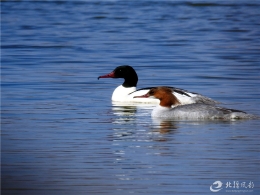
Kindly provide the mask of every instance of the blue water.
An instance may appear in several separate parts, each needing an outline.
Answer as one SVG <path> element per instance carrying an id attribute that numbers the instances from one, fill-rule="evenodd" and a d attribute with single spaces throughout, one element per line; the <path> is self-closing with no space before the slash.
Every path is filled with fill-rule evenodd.
<path id="1" fill-rule="evenodd" d="M 226 190 L 249 190 L 241 193 L 260 194 L 260 131 L 260 120 L 253 120 L 224 122 L 220 121 L 153 121 L 150 116 L 152 107 L 120 106 L 113 105 L 110 99 L 114 88 L 123 83 L 123 79 L 107 79 L 97 80 L 98 76 L 111 72 L 117 65 L 128 64 L 135 68 L 139 77 L 138 88 L 157 85 L 168 85 L 200 93 L 223 103 L 223 106 L 243 110 L 249 113 L 260 115 L 260 89 L 260 2 L 244 0 L 236 1 L 147 1 L 1 1 L 1 173 L 1 182 L 2 194 L 48 195 L 61 194 L 67 195 L 82 194 L 137 194 L 144 195 L 159 194 L 163 195 L 178 194 L 211 194 L 210 187 L 216 180 L 223 183 L 219 194 L 237 194 Z M 240 184 L 240 188 L 232 188 L 226 183 L 236 181 Z M 244 188 L 241 182 L 252 183 L 251 188 Z"/>

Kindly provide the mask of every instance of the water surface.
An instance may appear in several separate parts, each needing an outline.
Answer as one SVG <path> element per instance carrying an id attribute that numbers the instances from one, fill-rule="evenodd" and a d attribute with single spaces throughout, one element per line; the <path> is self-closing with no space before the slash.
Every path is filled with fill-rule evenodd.
<path id="1" fill-rule="evenodd" d="M 260 54 L 260 5 L 258 1 L 154 1 L 1 1 L 1 54 L 2 82 L 1 129 L 2 161 L 1 172 L 2 194 L 114 194 L 211 194 L 210 187 L 215 181 L 221 181 L 223 185 L 220 193 L 227 193 L 231 188 L 225 184 L 236 181 L 254 183 L 254 188 L 246 188 L 248 194 L 260 194 L 259 181 L 260 120 L 222 121 L 173 121 L 153 120 L 150 116 L 152 106 L 127 106 L 113 105 L 110 100 L 113 89 L 122 83 L 123 79 L 107 79 L 97 80 L 98 76 L 111 72 L 115 67 L 124 64 L 133 65 L 139 76 L 138 88 L 156 85 L 169 85 L 200 93 L 223 103 L 223 106 L 242 110 L 260 116 L 259 104 Z M 240 186 L 239 190 L 246 190 Z"/>

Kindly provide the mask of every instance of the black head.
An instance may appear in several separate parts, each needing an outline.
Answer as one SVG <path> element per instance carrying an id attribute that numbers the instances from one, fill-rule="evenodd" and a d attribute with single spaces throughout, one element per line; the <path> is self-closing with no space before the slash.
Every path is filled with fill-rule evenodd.
<path id="1" fill-rule="evenodd" d="M 124 66 L 119 66 L 116 68 L 115 68 L 113 72 L 114 72 L 115 78 L 124 78 L 124 79 L 132 77 L 137 77 L 137 75 L 135 71 L 132 67 L 127 65 L 122 65 Z"/>
<path id="2" fill-rule="evenodd" d="M 98 77 L 98 79 L 101 78 L 124 78 L 125 80 L 125 82 L 123 84 L 124 87 L 136 87 L 138 81 L 138 77 L 135 71 L 132 67 L 127 65 L 122 65 L 124 66 L 119 66 L 116 68 L 110 73 L 109 74 Z"/>

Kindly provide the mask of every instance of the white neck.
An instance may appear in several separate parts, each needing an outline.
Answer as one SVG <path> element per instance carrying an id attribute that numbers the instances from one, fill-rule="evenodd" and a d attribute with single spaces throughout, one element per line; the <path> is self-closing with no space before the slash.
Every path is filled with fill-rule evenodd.
<path id="1" fill-rule="evenodd" d="M 127 88 L 122 86 L 123 85 L 121 85 L 117 87 L 114 91 L 112 95 L 112 101 L 126 101 L 128 97 L 128 95 L 136 90 L 136 87 L 131 87 Z"/>

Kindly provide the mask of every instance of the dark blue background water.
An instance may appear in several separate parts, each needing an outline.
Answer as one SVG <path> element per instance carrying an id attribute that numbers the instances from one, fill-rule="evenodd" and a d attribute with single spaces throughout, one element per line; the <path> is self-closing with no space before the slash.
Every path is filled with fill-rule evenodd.
<path id="1" fill-rule="evenodd" d="M 150 118 L 151 107 L 127 107 L 113 106 L 110 99 L 114 88 L 122 83 L 121 79 L 109 79 L 97 80 L 98 76 L 111 72 L 115 67 L 124 64 L 132 65 L 139 74 L 138 88 L 154 85 L 169 85 L 200 93 L 222 102 L 224 106 L 243 110 L 253 114 L 260 114 L 259 104 L 260 54 L 260 1 L 152 1 L 1 1 L 1 71 L 2 75 L 1 130 L 1 172 L 2 194 L 72 194 L 210 194 L 210 186 L 216 181 L 221 181 L 223 185 L 220 193 L 227 193 L 226 181 L 253 182 L 255 187 L 246 189 L 241 187 L 237 190 L 252 190 L 248 194 L 260 194 L 259 165 L 260 159 L 259 154 L 260 120 L 224 122 L 154 121 Z"/>

